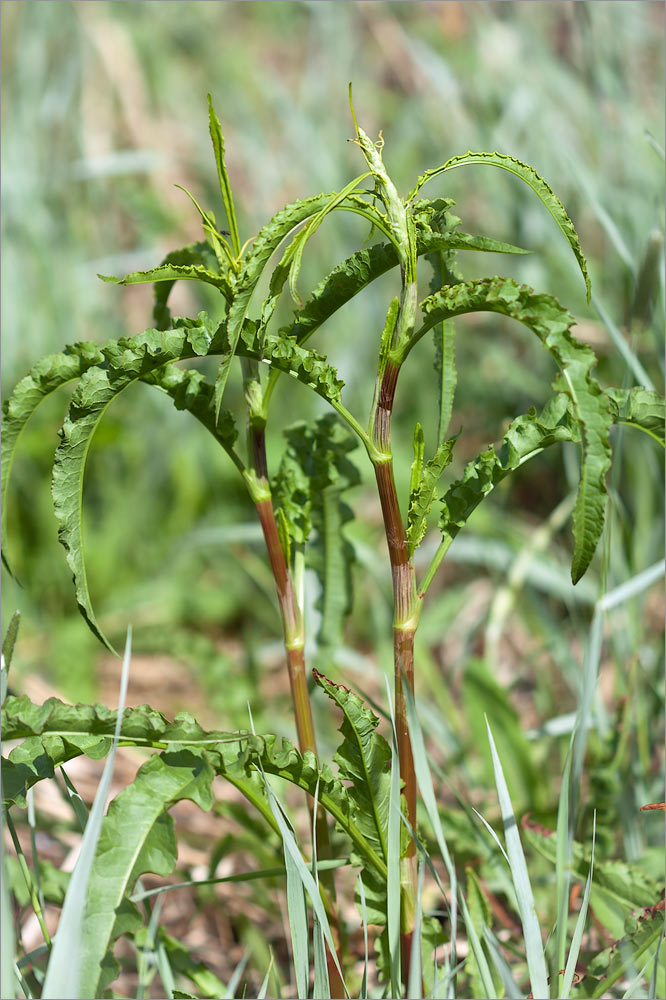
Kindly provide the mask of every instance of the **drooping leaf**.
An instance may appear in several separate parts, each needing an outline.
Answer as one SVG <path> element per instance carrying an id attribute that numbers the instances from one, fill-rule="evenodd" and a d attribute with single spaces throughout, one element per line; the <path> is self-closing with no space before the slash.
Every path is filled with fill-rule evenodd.
<path id="1" fill-rule="evenodd" d="M 21 434 L 32 415 L 46 396 L 80 376 L 89 368 L 104 360 L 98 345 L 91 342 L 81 342 L 66 348 L 62 353 L 50 355 L 40 360 L 26 376 L 19 381 L 9 398 L 4 401 L 2 409 L 1 460 L 1 497 L 3 536 L 7 507 L 7 492 L 12 466 Z"/>
<path id="2" fill-rule="evenodd" d="M 319 781 L 319 801 L 351 841 L 355 856 L 364 867 L 364 883 L 374 871 L 376 880 L 386 881 L 385 861 L 362 832 L 357 817 L 357 801 L 340 778 L 334 776 L 327 764 L 320 767 L 312 751 L 302 755 L 289 740 L 271 735 L 260 737 L 249 734 L 205 732 L 188 713 L 182 713 L 171 723 L 160 713 L 147 706 L 125 709 L 120 745 L 163 748 L 175 754 L 183 747 L 196 755 L 204 753 L 209 764 L 236 787 L 274 828 L 274 821 L 268 804 L 263 780 L 257 769 L 258 762 L 265 772 L 287 780 L 313 796 Z M 99 760 L 109 752 L 117 714 L 102 706 L 67 705 L 50 698 L 43 706 L 33 705 L 26 696 L 10 696 L 1 710 L 2 730 L 6 739 L 24 739 L 2 762 L 4 801 L 24 805 L 26 789 L 43 778 L 53 777 L 55 767 L 75 757 L 85 755 Z"/>
<path id="3" fill-rule="evenodd" d="M 427 518 L 437 494 L 437 486 L 442 473 L 452 460 L 452 451 L 457 437 L 451 437 L 438 447 L 433 458 L 426 463 L 417 489 L 411 492 L 408 511 L 407 538 L 408 553 L 410 558 L 426 533 Z"/>
<path id="4" fill-rule="evenodd" d="M 259 233 L 255 239 L 251 249 L 245 260 L 237 282 L 233 302 L 230 307 L 228 317 L 228 350 L 224 359 L 220 366 L 215 386 L 215 405 L 219 411 L 230 368 L 244 325 L 251 298 L 268 261 L 283 239 L 297 226 L 320 211 L 331 198 L 331 194 L 321 194 L 311 198 L 292 203 L 281 209 Z"/>
<path id="5" fill-rule="evenodd" d="M 586 263 L 575 228 L 562 203 L 544 179 L 530 166 L 510 156 L 498 153 L 475 153 L 470 151 L 464 155 L 453 157 L 439 167 L 428 170 L 418 178 L 416 185 L 409 195 L 408 201 L 412 200 L 424 184 L 438 175 L 461 166 L 473 164 L 486 164 L 506 170 L 523 180 L 537 195 L 548 210 L 567 240 L 576 258 L 585 281 L 588 303 L 591 295 L 591 286 Z"/>
<path id="6" fill-rule="evenodd" d="M 412 345 L 435 323 L 463 313 L 478 311 L 493 311 L 512 317 L 532 330 L 551 354 L 561 370 L 552 386 L 569 397 L 573 416 L 580 426 L 583 454 L 577 498 L 573 516 L 574 548 L 572 563 L 572 579 L 575 584 L 588 568 L 603 528 L 606 494 L 605 476 L 610 464 L 609 430 L 612 420 L 610 402 L 590 373 L 597 360 L 592 350 L 574 339 L 570 332 L 574 319 L 552 296 L 540 294 L 510 279 L 496 277 L 479 281 L 465 282 L 448 287 L 424 300 L 421 306 L 426 318 L 422 328 L 414 334 Z"/>
<path id="7" fill-rule="evenodd" d="M 571 417 L 568 398 L 562 393 L 551 398 L 538 416 L 534 410 L 517 418 L 509 425 L 498 454 L 492 445 L 466 466 L 462 477 L 449 487 L 443 496 L 439 526 L 446 540 L 452 540 L 484 497 L 490 493 L 507 474 L 550 445 L 562 441 L 578 441 L 580 437 L 579 427 Z"/>
<path id="8" fill-rule="evenodd" d="M 643 431 L 655 439 L 664 447 L 665 432 L 664 427 L 665 420 L 664 413 L 665 408 L 664 397 L 656 392 L 639 387 L 624 389 L 610 387 L 604 390 L 611 402 L 611 408 L 614 422 L 634 427 Z"/>
<path id="9" fill-rule="evenodd" d="M 208 93 L 209 123 L 209 129 L 214 151 L 221 194 L 223 201 L 231 234 L 232 247 L 237 258 L 240 252 L 240 241 L 234 207 L 231 187 L 224 159 L 225 150 L 224 139 L 220 123 L 213 107 L 211 95 Z"/>
<path id="10" fill-rule="evenodd" d="M 95 620 L 86 577 L 82 533 L 82 487 L 87 454 L 96 429 L 106 409 L 119 393 L 139 379 L 149 380 L 155 372 L 170 362 L 211 354 L 222 354 L 228 352 L 229 342 L 225 323 L 216 328 L 205 313 L 200 313 L 197 320 L 177 319 L 169 331 L 148 330 L 136 337 L 112 342 L 100 350 L 106 367 L 89 367 L 82 376 L 72 400 L 61 434 L 62 439 L 55 456 L 52 491 L 60 539 L 66 550 L 68 562 L 73 572 L 78 606 L 93 632 L 112 650 Z M 263 359 L 280 370 L 288 372 L 328 399 L 339 399 L 342 384 L 334 370 L 321 357 L 291 341 L 284 342 L 269 336 L 261 342 L 253 324 L 248 324 L 237 348 L 241 355 L 258 360 Z M 211 415 L 204 413 L 203 396 L 196 395 L 191 401 L 198 417 L 214 427 L 216 438 L 230 450 L 236 435 L 233 421 L 223 414 L 214 422 Z M 196 377 L 187 382 L 192 387 L 196 382 Z"/>

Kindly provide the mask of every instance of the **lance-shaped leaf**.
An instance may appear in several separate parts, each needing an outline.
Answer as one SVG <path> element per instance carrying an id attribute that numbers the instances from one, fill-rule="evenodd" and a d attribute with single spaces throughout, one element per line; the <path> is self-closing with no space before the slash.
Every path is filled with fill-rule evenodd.
<path id="1" fill-rule="evenodd" d="M 240 252 L 240 241 L 234 207 L 231 187 L 226 168 L 224 156 L 225 151 L 224 140 L 221 125 L 213 107 L 211 95 L 208 93 L 209 121 L 209 129 L 214 151 L 221 194 L 223 201 L 229 225 L 233 250 L 237 257 Z"/>
<path id="2" fill-rule="evenodd" d="M 391 750 L 387 742 L 376 731 L 379 720 L 353 692 L 341 685 L 335 684 L 315 670 L 314 676 L 317 683 L 343 712 L 343 721 L 340 730 L 344 738 L 333 759 L 338 765 L 340 778 L 349 782 L 349 794 L 354 807 L 355 819 L 364 838 L 384 862 L 388 861 L 388 821 L 391 775 L 390 770 Z M 386 920 L 386 884 L 378 882 L 376 872 L 370 871 L 363 878 L 369 922 L 384 924 Z"/>
<path id="3" fill-rule="evenodd" d="M 149 379 L 152 373 L 171 362 L 205 355 L 228 353 L 229 341 L 225 323 L 216 328 L 204 312 L 196 320 L 186 319 L 175 320 L 173 329 L 166 331 L 149 330 L 137 337 L 110 343 L 100 350 L 107 366 L 89 368 L 84 374 L 74 395 L 62 430 L 54 464 L 52 492 L 56 517 L 59 522 L 59 537 L 67 553 L 67 559 L 73 573 L 78 606 L 93 632 L 112 650 L 95 619 L 88 588 L 84 559 L 82 529 L 82 485 L 88 451 L 96 429 L 106 409 L 119 393 L 140 379 Z M 244 356 L 264 361 L 302 381 L 329 400 L 339 400 L 342 383 L 333 369 L 318 355 L 301 347 L 292 341 L 284 342 L 274 337 L 261 340 L 253 324 L 248 324 L 237 350 Z M 215 435 L 227 441 L 229 451 L 235 438 L 235 428 L 230 417 L 223 415 L 214 420 Z M 203 407 L 195 416 L 203 417 Z"/>
<path id="4" fill-rule="evenodd" d="M 476 311 L 494 311 L 514 318 L 532 330 L 551 354 L 562 371 L 552 385 L 557 390 L 561 390 L 569 397 L 572 414 L 580 426 L 583 454 L 578 492 L 573 518 L 574 548 L 572 563 L 572 579 L 576 584 L 588 567 L 603 528 L 606 494 L 605 476 L 610 464 L 609 430 L 612 420 L 610 401 L 592 377 L 591 370 L 596 363 L 596 356 L 591 349 L 575 340 L 569 331 L 575 320 L 552 296 L 536 293 L 526 285 L 520 285 L 511 279 L 496 277 L 453 285 L 425 299 L 421 306 L 426 318 L 422 327 L 414 335 L 410 347 L 432 326 L 453 316 Z"/>
<path id="5" fill-rule="evenodd" d="M 251 250 L 245 259 L 242 270 L 237 282 L 233 301 L 230 307 L 228 317 L 228 328 L 229 350 L 219 369 L 215 387 L 215 403 L 219 411 L 231 364 L 245 321 L 250 300 L 268 261 L 281 242 L 295 227 L 314 215 L 324 207 L 333 195 L 321 194 L 311 198 L 291 203 L 278 212 L 260 232 L 255 239 Z"/>
<path id="6" fill-rule="evenodd" d="M 585 281 L 588 302 L 590 300 L 591 288 L 586 261 L 575 228 L 562 203 L 545 180 L 530 166 L 510 156 L 498 153 L 469 152 L 464 155 L 453 157 L 437 168 L 428 170 L 418 178 L 416 185 L 408 197 L 408 201 L 412 200 L 424 184 L 438 175 L 461 166 L 473 164 L 484 164 L 494 166 L 508 171 L 521 179 L 534 191 L 548 210 L 567 240 L 576 258 Z"/>
<path id="7" fill-rule="evenodd" d="M 664 397 L 653 391 L 638 387 L 630 389 L 621 389 L 610 387 L 604 390 L 610 401 L 614 422 L 634 427 L 643 431 L 655 439 L 664 447 L 665 435 L 665 408 Z"/>
<path id="8" fill-rule="evenodd" d="M 50 355 L 41 359 L 25 377 L 19 381 L 10 397 L 4 401 L 2 409 L 1 462 L 1 498 L 3 534 L 7 508 L 7 493 L 12 466 L 21 434 L 33 414 L 43 400 L 51 393 L 80 376 L 91 367 L 103 361 L 99 346 L 91 342 L 80 342 L 65 349 L 62 353 Z"/>
<path id="9" fill-rule="evenodd" d="M 512 471 L 553 443 L 564 441 L 578 441 L 580 437 L 580 428 L 569 412 L 569 400 L 563 392 L 550 399 L 540 414 L 532 411 L 515 419 L 508 428 L 498 454 L 492 445 L 466 466 L 462 477 L 449 487 L 443 496 L 439 526 L 446 541 L 451 541 L 466 522 L 478 504 Z"/>
<path id="10" fill-rule="evenodd" d="M 232 286 L 227 276 L 213 270 L 203 264 L 191 263 L 176 263 L 173 258 L 180 260 L 191 258 L 195 259 L 199 254 L 186 252 L 187 248 L 168 255 L 166 262 L 149 270 L 130 273 L 121 278 L 98 274 L 99 278 L 104 282 L 122 285 L 162 282 L 173 282 L 177 280 L 198 280 L 212 285 L 220 290 L 227 301 L 231 301 L 233 294 Z"/>
<path id="11" fill-rule="evenodd" d="M 425 534 L 427 525 L 427 518 L 437 494 L 437 486 L 442 473 L 452 460 L 452 452 L 457 436 L 450 438 L 441 444 L 437 449 L 434 456 L 426 464 L 419 479 L 418 485 L 410 491 L 410 499 L 408 511 L 407 536 L 408 553 L 410 558 Z"/>

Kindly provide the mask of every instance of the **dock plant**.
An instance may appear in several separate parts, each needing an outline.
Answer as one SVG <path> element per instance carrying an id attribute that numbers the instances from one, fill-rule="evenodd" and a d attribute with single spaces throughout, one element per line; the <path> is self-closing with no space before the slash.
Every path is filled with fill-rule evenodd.
<path id="1" fill-rule="evenodd" d="M 210 809 L 213 777 L 220 774 L 239 790 L 283 841 L 290 924 L 306 937 L 306 960 L 294 949 L 297 995 L 307 997 L 307 900 L 312 910 L 315 996 L 347 996 L 349 978 L 343 921 L 336 902 L 335 868 L 346 863 L 358 869 L 356 900 L 365 925 L 378 927 L 378 965 L 389 996 L 455 995 L 457 906 L 488 997 L 494 981 L 486 958 L 496 945 L 479 941 L 438 824 L 416 713 L 419 669 L 414 644 L 423 605 L 447 550 L 475 510 L 504 479 L 561 442 L 574 442 L 579 452 L 579 478 L 572 518 L 572 581 L 577 584 L 589 567 L 603 531 L 613 424 L 625 424 L 663 443 L 663 400 L 649 389 L 602 387 L 595 377 L 596 354 L 574 334 L 575 318 L 551 295 L 497 274 L 467 281 L 459 271 L 464 254 L 522 254 L 528 251 L 498 240 L 462 231 L 450 197 L 425 197 L 426 187 L 455 169 L 491 167 L 507 171 L 531 189 L 571 247 L 589 298 L 590 280 L 578 236 L 562 202 L 533 168 L 502 152 L 467 152 L 423 173 L 403 198 L 384 164 L 384 139 L 373 140 L 352 118 L 363 170 L 341 189 L 286 204 L 253 238 L 239 231 L 220 124 L 209 98 L 209 123 L 224 215 L 223 227 L 192 198 L 204 228 L 201 241 L 174 250 L 151 269 L 102 280 L 122 285 L 148 283 L 154 286 L 153 327 L 104 344 L 78 342 L 37 362 L 3 405 L 2 509 L 21 432 L 41 401 L 64 384 L 76 382 L 55 453 L 52 490 L 54 508 L 81 615 L 104 646 L 114 649 L 92 605 L 84 557 L 82 496 L 87 454 L 105 412 L 124 390 L 141 381 L 167 396 L 211 434 L 238 470 L 261 525 L 278 604 L 297 740 L 254 732 L 249 724 L 236 733 L 206 732 L 186 712 L 171 722 L 151 706 L 125 710 L 116 743 L 155 749 L 130 786 L 115 798 L 103 822 L 90 876 L 83 933 L 79 996 L 105 996 L 119 969 L 112 954 L 114 939 L 141 926 L 137 878 L 147 871 L 167 877 L 177 861 L 169 807 L 184 797 Z M 349 609 L 352 550 L 343 533 L 359 471 L 349 456 L 359 444 L 374 472 L 392 578 L 394 675 L 390 732 L 380 735 L 378 718 L 360 697 L 326 673 L 328 660 L 306 661 L 305 569 L 312 565 L 321 580 L 319 648 L 335 648 Z M 451 425 L 457 377 L 455 358 L 456 317 L 476 312 L 498 313 L 523 325 L 551 356 L 558 370 L 544 403 L 514 417 L 498 442 L 487 444 L 456 478 L 445 479 L 463 430 Z M 3 762 L 4 804 L 24 807 L 33 785 L 79 754 L 102 758 L 113 745 L 118 714 L 98 705 L 32 704 L 26 696 L 9 695 L 3 705 L 4 738 L 22 741 Z M 313 340 L 330 317 L 388 272 L 396 277 L 383 329 L 354 331 L 376 343 L 377 368 L 366 414 L 349 411 L 340 375 Z M 421 425 L 414 428 L 409 496 L 398 498 L 390 428 L 402 369 L 413 354 L 426 354 L 437 375 L 431 402 L 437 417 L 436 439 L 427 442 Z M 338 212 L 354 213 L 371 225 L 371 237 L 301 298 L 299 276 L 310 238 Z M 447 862 L 450 927 L 444 966 L 433 966 L 433 949 L 442 937 L 441 925 L 421 910 L 419 789 Z M 296 379 L 327 403 L 329 412 L 286 429 L 284 452 L 271 478 L 265 439 L 274 389 L 279 378 Z M 306 793 L 313 826 L 312 851 L 300 848 L 268 776 L 278 776 Z M 219 291 L 219 316 L 172 317 L 168 298 L 176 281 L 200 281 Z M 315 697 L 328 697 L 340 712 L 342 740 L 332 761 L 321 759 L 311 705 L 311 680 Z M 228 380 L 241 378 L 245 402 L 241 428 L 226 405 Z M 415 553 L 434 530 L 440 537 L 422 574 L 415 571 Z M 284 296 L 296 307 L 289 322 L 278 326 L 275 309 Z M 190 362 L 215 357 L 218 375 L 211 382 Z M 545 983 L 545 965 L 527 957 L 532 985 Z M 506 789 L 490 735 L 504 816 Z M 521 850 L 506 828 L 512 864 Z M 552 991 L 562 986 L 560 970 L 554 969 Z"/>

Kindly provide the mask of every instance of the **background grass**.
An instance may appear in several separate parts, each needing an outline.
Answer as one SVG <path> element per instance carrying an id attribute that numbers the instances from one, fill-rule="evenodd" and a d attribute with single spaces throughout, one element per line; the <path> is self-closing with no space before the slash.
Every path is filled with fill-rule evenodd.
<path id="1" fill-rule="evenodd" d="M 468 149 L 498 149 L 533 164 L 567 205 L 590 263 L 595 301 L 658 389 L 663 383 L 663 3 L 157 3 L 55 3 L 3 4 L 2 63 L 3 386 L 6 394 L 36 359 L 72 341 L 131 335 L 152 324 L 150 289 L 105 287 L 94 276 L 150 266 L 169 249 L 199 237 L 199 223 L 177 182 L 222 216 L 207 129 L 206 93 L 210 90 L 223 126 L 243 241 L 288 200 L 343 186 L 361 167 L 347 104 L 347 83 L 353 80 L 356 114 L 368 133 L 384 130 L 386 162 L 403 194 L 422 170 Z M 574 448 L 544 456 L 502 488 L 454 545 L 426 606 L 419 635 L 419 686 L 435 759 L 445 767 L 448 805 L 459 795 L 481 807 L 494 784 L 482 720 L 488 711 L 516 810 L 530 810 L 552 827 L 568 721 L 577 704 L 581 663 L 594 601 L 602 592 L 645 569 L 663 554 L 661 462 L 650 440 L 623 431 L 616 435 L 608 531 L 591 572 L 575 590 L 568 583 L 569 530 L 558 507 L 569 494 L 577 460 Z M 146 701 L 169 713 L 188 708 L 218 729 L 243 724 L 248 699 L 258 728 L 293 735 L 273 588 L 251 507 L 232 467 L 198 428 L 145 386 L 119 399 L 101 425 L 90 456 L 85 491 L 86 547 L 91 590 L 101 624 L 117 640 L 132 622 L 136 665 L 127 702 Z M 623 856 L 655 866 L 662 823 L 636 806 L 660 797 L 662 711 L 662 603 L 655 587 L 608 616 L 583 803 L 597 808 L 597 844 L 602 856 Z M 6 545 L 23 589 L 6 577 L 3 613 L 24 612 L 13 684 L 40 673 L 68 699 L 114 698 L 119 666 L 105 656 L 80 619 L 50 508 L 50 467 L 67 393 L 47 402 L 26 431 L 13 473 Z M 536 198 L 504 173 L 469 167 L 432 184 L 428 194 L 455 197 L 464 228 L 531 248 L 530 258 L 459 257 L 468 277 L 497 270 L 553 293 L 580 319 L 576 334 L 596 348 L 601 382 L 630 386 L 633 377 L 595 306 L 588 306 L 571 251 Z M 552 374 L 547 354 L 511 324 L 480 318 L 460 324 L 457 349 L 460 378 L 452 426 L 465 428 L 458 463 L 499 437 L 506 420 L 545 399 Z M 350 499 L 358 519 L 351 532 L 357 553 L 355 611 L 337 659 L 337 673 L 383 699 L 380 672 L 391 668 L 389 575 L 373 483 L 358 454 L 364 482 Z M 317 346 L 340 368 L 351 410 L 367 413 L 371 372 L 393 278 L 378 284 L 385 294 L 361 297 L 318 335 Z M 407 494 L 413 424 L 420 419 L 432 447 L 435 419 L 429 344 L 422 343 L 403 373 L 394 427 L 399 495 Z M 329 220 L 312 242 L 299 284 L 301 291 L 366 237 L 365 224 L 346 215 Z M 319 407 L 301 387 L 279 383 L 268 457 L 275 472 L 281 451 L 279 429 Z M 216 299 L 185 282 L 173 292 L 175 314 L 218 309 Z M 480 848 L 451 816 L 452 853 L 461 861 L 478 857 Z M 324 748 L 333 746 L 335 721 L 315 698 Z M 230 405 L 243 403 L 238 379 L 228 389 Z"/>

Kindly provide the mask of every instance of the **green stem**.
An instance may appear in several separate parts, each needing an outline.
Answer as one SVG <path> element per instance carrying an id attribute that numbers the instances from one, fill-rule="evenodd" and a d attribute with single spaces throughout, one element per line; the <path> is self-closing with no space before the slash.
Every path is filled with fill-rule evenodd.
<path id="1" fill-rule="evenodd" d="M 47 946 L 50 950 L 52 946 L 51 938 L 47 929 L 35 882 L 29 868 L 12 820 L 7 810 L 5 814 L 7 824 L 16 852 L 18 861 L 24 877 L 29 893 L 32 906 Z M 37 866 L 40 862 L 35 855 L 32 862 Z"/>

